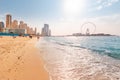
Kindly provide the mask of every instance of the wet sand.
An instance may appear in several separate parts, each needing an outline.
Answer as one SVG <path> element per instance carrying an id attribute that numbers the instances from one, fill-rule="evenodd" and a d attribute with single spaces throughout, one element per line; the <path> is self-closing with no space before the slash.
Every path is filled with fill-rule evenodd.
<path id="1" fill-rule="evenodd" d="M 49 80 L 49 78 L 48 74 L 44 68 L 44 63 L 41 57 L 40 57 L 38 49 L 35 46 L 35 42 L 36 44 L 37 39 L 33 39 L 18 37 L 14 39 L 11 37 L 2 37 L 4 38 L 0 38 L 0 80 Z"/>

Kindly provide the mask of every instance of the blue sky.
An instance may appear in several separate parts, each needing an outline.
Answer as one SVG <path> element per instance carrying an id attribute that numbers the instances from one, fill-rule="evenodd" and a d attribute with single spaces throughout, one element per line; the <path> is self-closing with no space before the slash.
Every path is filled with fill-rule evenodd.
<path id="1" fill-rule="evenodd" d="M 120 23 L 120 0 L 13 0 L 0 0 L 0 21 L 5 20 L 5 16 L 8 12 L 9 13 L 13 16 L 13 19 L 22 20 L 28 23 L 30 25 L 28 26 L 37 27 L 39 32 L 43 26 L 44 23 L 48 23 L 50 26 L 50 27 L 52 30 L 53 35 L 71 34 L 75 32 L 80 32 L 81 25 L 85 22 L 89 21 L 95 23 L 97 27 L 97 29 L 96 33 L 101 32 L 120 35 L 119 30 L 120 32 L 120 27 L 119 29 Z M 115 21 L 117 22 L 114 22 Z M 111 23 L 112 22 L 114 23 Z M 70 30 L 67 30 L 68 29 Z"/>
<path id="2" fill-rule="evenodd" d="M 56 0 L 17 0 L 13 1 L 9 0 L 1 0 L 0 3 L 0 10 L 2 14 L 7 13 L 11 13 L 12 15 L 18 17 L 16 16 L 20 16 L 24 18 L 34 17 L 32 18 L 36 17 L 39 18 L 37 17 L 45 19 L 50 18 L 56 16 L 60 15 L 59 14 L 59 0 L 58 1 Z"/>

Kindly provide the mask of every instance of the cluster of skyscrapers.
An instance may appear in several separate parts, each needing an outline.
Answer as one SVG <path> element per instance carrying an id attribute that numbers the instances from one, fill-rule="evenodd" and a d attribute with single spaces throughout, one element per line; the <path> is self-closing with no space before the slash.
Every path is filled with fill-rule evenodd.
<path id="1" fill-rule="evenodd" d="M 49 29 L 49 25 L 48 24 L 44 24 L 44 27 L 42 29 L 41 36 L 51 36 L 51 30 Z"/>
<path id="2" fill-rule="evenodd" d="M 9 14 L 7 14 L 6 17 L 6 27 L 4 23 L 5 22 L 0 22 L 0 32 L 7 33 L 11 33 L 22 34 L 26 34 L 35 35 L 37 31 L 36 27 L 35 29 L 34 29 L 30 27 L 25 23 L 22 21 L 18 22 L 17 20 L 12 20 L 12 16 Z"/>

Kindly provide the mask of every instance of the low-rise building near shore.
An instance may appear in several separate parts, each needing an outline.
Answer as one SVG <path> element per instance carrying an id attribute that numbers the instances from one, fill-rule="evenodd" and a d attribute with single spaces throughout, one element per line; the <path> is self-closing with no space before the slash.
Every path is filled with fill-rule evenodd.
<path id="1" fill-rule="evenodd" d="M 4 31 L 5 33 L 9 33 L 18 34 L 27 34 L 27 33 L 26 29 L 11 29 L 5 28 Z"/>

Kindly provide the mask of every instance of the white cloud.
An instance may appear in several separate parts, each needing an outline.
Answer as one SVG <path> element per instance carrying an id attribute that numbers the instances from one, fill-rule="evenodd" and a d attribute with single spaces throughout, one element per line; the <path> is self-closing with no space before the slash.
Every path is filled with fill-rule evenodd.
<path id="1" fill-rule="evenodd" d="M 120 0 L 97 0 L 97 3 L 98 5 L 96 9 L 99 10 L 103 9 L 103 8 L 111 6 L 116 3 L 120 1 Z"/>

